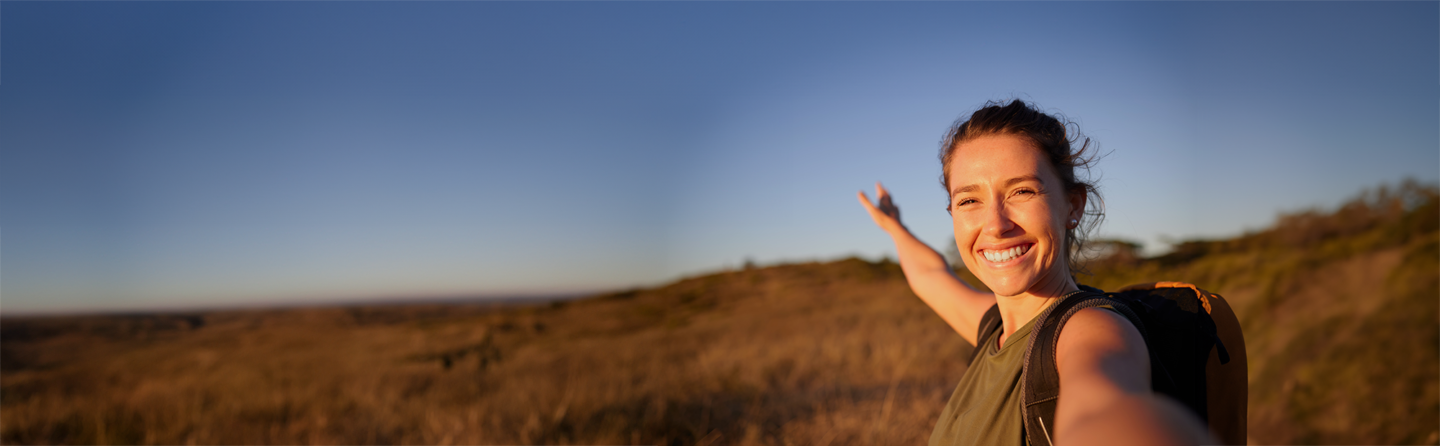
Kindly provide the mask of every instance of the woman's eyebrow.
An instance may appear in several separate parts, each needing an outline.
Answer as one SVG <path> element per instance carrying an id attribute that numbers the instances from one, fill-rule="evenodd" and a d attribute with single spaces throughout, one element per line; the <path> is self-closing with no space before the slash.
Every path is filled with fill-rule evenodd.
<path id="1" fill-rule="evenodd" d="M 1041 178 L 1035 175 L 1024 175 L 1008 179 L 1003 183 L 1004 187 L 1009 187 L 1019 183 L 1031 181 L 1045 185 Z M 950 195 L 952 199 L 957 195 L 964 193 L 974 192 L 980 190 L 980 186 L 978 183 L 953 188 Z"/>
<path id="2" fill-rule="evenodd" d="M 1025 175 L 1023 176 L 1015 177 L 1010 179 L 1005 182 L 1005 186 L 1007 187 L 1015 185 L 1015 184 L 1024 182 L 1031 181 L 1039 183 L 1043 185 L 1044 183 L 1038 176 L 1032 175 Z"/>
<path id="3" fill-rule="evenodd" d="M 957 187 L 952 190 L 950 195 L 952 198 L 959 194 L 964 193 L 974 192 L 980 189 L 979 184 L 972 184 L 964 186 Z"/>

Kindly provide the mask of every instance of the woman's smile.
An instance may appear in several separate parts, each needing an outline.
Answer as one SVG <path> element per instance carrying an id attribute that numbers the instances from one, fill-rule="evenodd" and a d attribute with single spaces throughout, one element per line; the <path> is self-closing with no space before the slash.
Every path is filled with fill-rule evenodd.
<path id="1" fill-rule="evenodd" d="M 1024 254 L 1028 253 L 1030 249 L 1034 244 L 1032 243 L 1017 245 L 1008 248 L 998 249 L 984 249 L 980 250 L 981 255 L 989 261 L 992 265 L 997 267 L 1006 265 L 1020 259 Z"/>

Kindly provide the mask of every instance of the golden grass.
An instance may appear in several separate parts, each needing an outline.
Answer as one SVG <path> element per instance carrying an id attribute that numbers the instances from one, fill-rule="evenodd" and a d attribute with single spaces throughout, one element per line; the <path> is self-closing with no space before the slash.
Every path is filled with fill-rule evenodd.
<path id="1" fill-rule="evenodd" d="M 6 443 L 258 444 L 262 443 L 583 444 L 858 444 L 923 442 L 963 366 L 968 347 L 908 292 L 896 266 L 851 260 L 830 264 L 794 265 L 695 278 L 660 289 L 617 294 L 552 306 L 498 309 L 458 306 L 430 312 L 404 308 L 330 308 L 200 314 L 203 325 L 191 329 L 179 316 L 107 317 L 11 320 L 4 322 L 3 439 Z M 377 323 L 367 313 L 389 315 Z"/>

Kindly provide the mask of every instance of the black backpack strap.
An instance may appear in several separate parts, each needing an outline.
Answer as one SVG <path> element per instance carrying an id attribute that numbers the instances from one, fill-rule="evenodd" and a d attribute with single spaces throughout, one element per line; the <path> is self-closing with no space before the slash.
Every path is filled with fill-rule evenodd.
<path id="1" fill-rule="evenodd" d="M 1060 385 L 1055 356 L 1059 333 L 1069 318 L 1079 311 L 1088 308 L 1107 305 L 1126 317 L 1145 338 L 1145 327 L 1138 317 L 1127 305 L 1092 288 L 1082 286 L 1081 290 L 1067 295 L 1038 316 L 1025 353 L 1021 378 L 1022 412 L 1028 444 L 1035 446 L 1051 446 L 1054 426 L 1054 417 L 1060 391 Z M 1157 375 L 1151 379 L 1162 379 Z M 1152 366 L 1152 374 L 1156 372 Z"/>
<path id="2" fill-rule="evenodd" d="M 1218 333 L 1211 336 L 1215 346 L 1218 350 L 1218 358 L 1221 365 L 1226 364 L 1231 360 L 1227 350 L 1224 345 L 1223 341 L 1219 337 Z"/>
<path id="3" fill-rule="evenodd" d="M 967 364 L 973 364 L 974 360 L 978 357 L 985 347 L 983 344 L 987 336 L 1001 326 L 1003 321 L 1001 319 L 997 304 L 991 306 L 987 312 L 983 315 L 980 321 L 975 340 L 975 345 Z"/>

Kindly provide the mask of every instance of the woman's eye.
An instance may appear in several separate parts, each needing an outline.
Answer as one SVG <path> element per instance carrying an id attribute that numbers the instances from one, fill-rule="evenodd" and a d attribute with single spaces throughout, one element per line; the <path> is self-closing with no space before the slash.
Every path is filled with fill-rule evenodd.
<path id="1" fill-rule="evenodd" d="M 972 199 L 963 199 L 958 201 L 955 205 L 956 208 L 961 207 L 976 202 L 976 200 Z"/>

